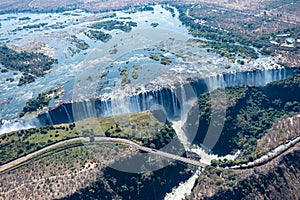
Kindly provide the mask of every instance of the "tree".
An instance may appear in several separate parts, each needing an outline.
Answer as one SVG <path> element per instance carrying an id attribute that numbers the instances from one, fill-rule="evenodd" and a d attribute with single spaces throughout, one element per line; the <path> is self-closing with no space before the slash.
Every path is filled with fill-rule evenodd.
<path id="1" fill-rule="evenodd" d="M 106 132 L 105 130 L 105 135 L 106 137 L 110 137 L 111 135 L 110 131 L 108 129 Z"/>

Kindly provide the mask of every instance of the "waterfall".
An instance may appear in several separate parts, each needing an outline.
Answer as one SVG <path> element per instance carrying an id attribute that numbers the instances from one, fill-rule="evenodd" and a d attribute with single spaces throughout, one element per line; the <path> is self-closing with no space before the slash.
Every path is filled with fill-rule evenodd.
<path id="1" fill-rule="evenodd" d="M 132 96 L 129 101 L 130 101 L 129 106 L 129 112 L 140 112 L 138 111 L 142 109 L 140 109 L 139 98 L 136 96 Z"/>
<path id="2" fill-rule="evenodd" d="M 101 108 L 97 110 L 99 110 L 99 114 L 96 115 L 100 117 L 103 116 L 112 116 L 112 113 L 110 107 L 111 109 L 111 102 L 110 100 L 106 100 L 106 101 L 99 102 L 99 103 L 95 105 L 100 105 L 99 107 Z"/>
<path id="3" fill-rule="evenodd" d="M 197 96 L 192 87 L 188 85 L 181 85 L 180 88 L 180 97 L 178 94 L 177 99 L 179 100 L 180 104 L 180 109 L 181 115 L 179 120 L 172 120 L 172 126 L 176 133 L 178 138 L 184 146 L 185 150 L 189 150 L 192 142 L 189 137 L 188 139 L 189 134 L 184 131 L 183 127 L 187 119 L 188 115 L 189 112 L 197 100 Z"/>
<path id="4" fill-rule="evenodd" d="M 227 74 L 222 74 L 224 81 L 225 86 L 232 86 L 244 84 L 245 85 L 250 85 L 259 86 L 267 84 L 273 81 L 277 81 L 287 77 L 288 76 L 294 74 L 294 71 L 291 69 L 270 69 L 268 70 L 258 70 L 246 72 L 235 72 Z M 211 79 L 210 81 L 208 81 L 210 86 L 216 89 L 215 84 Z"/>
<path id="5" fill-rule="evenodd" d="M 46 118 L 51 126 L 52 125 L 54 124 L 54 123 L 51 116 L 49 112 L 48 111 L 44 114 L 46 114 Z"/>
<path id="6" fill-rule="evenodd" d="M 11 132 L 15 131 L 22 130 L 39 127 L 40 126 L 40 122 L 36 118 L 30 118 L 32 119 L 22 120 L 14 121 L 16 120 L 10 121 L 5 120 L 1 121 L 0 128 L 0 135 Z"/>
<path id="7" fill-rule="evenodd" d="M 177 101 L 176 94 L 176 90 L 171 89 L 172 100 L 173 110 L 174 116 L 177 117 L 178 116 L 178 112 L 177 109 L 178 111 Z"/>
<path id="8" fill-rule="evenodd" d="M 67 121 L 64 117 L 68 119 L 69 117 L 72 119 L 71 117 L 72 116 L 75 121 L 82 120 L 88 118 L 95 118 L 97 117 L 95 105 L 95 101 L 91 100 L 92 101 L 87 101 L 77 102 L 70 105 L 72 106 L 68 106 L 71 110 L 66 111 L 67 115 L 66 113 L 64 116 L 62 112 L 59 112 L 64 123 L 68 122 Z M 70 117 L 70 112 L 72 115 Z"/>
<path id="9" fill-rule="evenodd" d="M 68 111 L 69 110 L 67 110 L 65 105 L 62 105 L 63 108 L 67 116 L 68 121 L 71 122 L 73 121 Z M 52 123 L 53 123 L 53 122 L 52 121 Z"/>
<path id="10" fill-rule="evenodd" d="M 119 89 L 114 91 L 110 98 L 102 100 L 93 100 L 71 103 L 62 105 L 49 111 L 49 113 L 45 113 L 38 116 L 42 124 L 53 124 L 68 123 L 71 121 L 94 117 L 106 117 L 114 115 L 118 115 L 139 112 L 151 109 L 152 106 L 159 105 L 165 109 L 166 113 L 170 119 L 175 119 L 179 117 L 182 121 L 185 111 L 189 109 L 188 104 L 190 97 L 197 97 L 205 92 L 211 91 L 217 88 L 228 86 L 233 86 L 243 84 L 258 86 L 266 84 L 270 82 L 280 80 L 290 75 L 296 73 L 291 69 L 276 69 L 271 70 L 242 72 L 234 72 L 226 74 L 217 75 L 193 81 L 189 83 L 180 85 L 170 88 L 163 88 L 159 90 L 152 90 L 133 95 L 126 94 L 124 90 Z"/>
<path id="11" fill-rule="evenodd" d="M 134 112 L 138 111 L 138 108 L 133 108 L 135 107 L 133 102 L 137 102 L 134 100 L 134 97 L 131 98 L 127 96 L 127 95 L 124 91 L 124 90 L 119 89 L 121 90 L 117 90 L 113 91 L 113 94 L 111 98 L 111 105 L 112 115 L 114 116 L 131 113 L 131 112 L 130 106 L 133 110 L 132 111 Z"/>

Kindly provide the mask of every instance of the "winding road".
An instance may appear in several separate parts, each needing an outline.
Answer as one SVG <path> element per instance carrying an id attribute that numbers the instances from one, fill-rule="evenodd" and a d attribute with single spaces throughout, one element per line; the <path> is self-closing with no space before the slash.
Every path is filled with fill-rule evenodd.
<path id="1" fill-rule="evenodd" d="M 183 157 L 173 154 L 142 146 L 129 140 L 120 138 L 100 137 L 95 137 L 94 140 L 96 142 L 113 142 L 126 144 L 137 149 L 153 154 L 163 157 L 189 164 L 200 167 L 204 167 L 208 165 L 199 161 L 198 161 Z M 0 172 L 3 172 L 19 165 L 51 149 L 55 149 L 55 148 L 66 144 L 72 142 L 90 142 L 90 138 L 88 137 L 78 137 L 80 138 L 75 138 L 67 140 L 62 141 L 46 147 L 44 148 L 12 161 L 6 164 L 0 166 Z"/>
<path id="2" fill-rule="evenodd" d="M 253 161 L 246 164 L 238 165 L 230 167 L 232 169 L 242 169 L 251 168 L 262 165 L 276 158 L 287 151 L 288 150 L 293 147 L 298 143 L 300 143 L 300 135 L 298 135 L 298 136 L 291 140 L 285 143 L 280 145 L 274 149 L 273 149 L 266 154 L 259 158 Z"/>
<path id="3" fill-rule="evenodd" d="M 143 151 L 149 153 L 181 162 L 199 167 L 204 167 L 209 164 L 203 162 L 187 158 L 173 154 L 150 148 L 142 146 L 129 140 L 120 138 L 100 137 L 95 137 L 94 140 L 96 142 L 111 142 L 127 144 L 127 145 Z M 27 161 L 49 150 L 54 149 L 60 146 L 66 145 L 67 143 L 76 142 L 90 142 L 90 137 L 78 137 L 80 138 L 75 138 L 67 140 L 62 141 L 49 146 L 12 161 L 6 164 L 0 166 L 0 173 L 4 172 L 14 167 L 18 166 Z M 252 162 L 246 164 L 229 167 L 232 169 L 251 168 L 263 164 L 279 156 L 295 145 L 300 142 L 300 135 L 287 143 L 283 144 L 272 150 L 265 155 Z"/>

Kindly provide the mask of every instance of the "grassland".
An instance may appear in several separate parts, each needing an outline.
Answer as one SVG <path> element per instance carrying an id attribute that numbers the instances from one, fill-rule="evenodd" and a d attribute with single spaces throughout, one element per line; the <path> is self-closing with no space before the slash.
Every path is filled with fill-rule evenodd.
<path id="1" fill-rule="evenodd" d="M 32 129 L 18 131 L 5 134 L 0 137 L 0 151 L 1 155 L 0 160 L 0 164 L 3 164 L 20 157 L 55 143 L 65 140 L 82 136 L 92 138 L 98 136 L 115 137 L 129 139 L 141 145 L 150 146 L 154 148 L 159 148 L 167 143 L 175 136 L 175 132 L 171 127 L 156 120 L 149 111 L 148 112 L 140 113 L 123 116 L 97 119 L 88 119 L 74 123 L 58 125 Z"/>

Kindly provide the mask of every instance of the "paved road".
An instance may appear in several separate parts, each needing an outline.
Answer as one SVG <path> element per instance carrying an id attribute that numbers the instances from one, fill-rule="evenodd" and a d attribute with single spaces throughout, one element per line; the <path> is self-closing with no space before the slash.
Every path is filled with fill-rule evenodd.
<path id="1" fill-rule="evenodd" d="M 169 153 L 149 148 L 139 145 L 129 140 L 119 138 L 99 137 L 95 137 L 94 140 L 98 142 L 114 142 L 127 144 L 140 150 L 153 154 L 179 161 L 189 164 L 201 167 L 204 167 L 208 165 L 195 160 L 194 160 Z M 46 151 L 71 142 L 80 142 L 78 141 L 89 142 L 91 138 L 85 137 L 78 137 L 80 138 L 75 138 L 59 142 L 39 150 L 27 155 L 12 161 L 6 164 L 0 166 L 0 172 L 2 172 L 21 164 L 28 160 L 33 158 Z"/>
<path id="2" fill-rule="evenodd" d="M 44 148 L 27 155 L 19 158 L 8 163 L 0 166 L 0 172 L 2 172 L 20 164 L 30 159 L 35 157 L 40 154 L 46 151 L 64 144 L 70 142 L 80 141 L 84 140 L 85 141 L 89 141 L 89 138 L 73 138 L 75 139 L 71 139 L 59 142 Z"/>
<path id="3" fill-rule="evenodd" d="M 153 149 L 147 147 L 141 146 L 129 140 L 118 138 L 101 137 L 97 137 L 96 136 L 95 141 L 108 141 L 124 143 L 136 148 L 143 151 L 153 154 L 179 161 L 189 164 L 201 167 L 204 167 L 208 165 L 199 161 L 194 160 L 176 155 L 169 153 Z"/>
<path id="4" fill-rule="evenodd" d="M 208 165 L 199 161 L 194 160 L 176 155 L 169 153 L 153 149 L 139 145 L 129 140 L 124 139 L 120 138 L 100 137 L 95 137 L 94 140 L 98 142 L 114 142 L 126 144 L 135 148 L 149 153 L 179 161 L 196 166 L 200 167 L 204 167 Z M 71 142 L 78 142 L 80 141 L 85 142 L 89 142 L 91 138 L 85 137 L 78 137 L 80 138 L 75 138 L 59 142 L 49 146 L 27 155 L 10 162 L 6 164 L 0 166 L 0 172 L 2 172 L 21 164 L 37 156 L 46 151 Z M 269 161 L 273 159 L 286 151 L 292 147 L 296 144 L 300 142 L 300 136 L 297 137 L 289 142 L 279 146 L 265 155 L 252 162 L 242 165 L 242 168 L 249 168 L 254 167 Z M 240 169 L 240 165 L 236 166 L 232 166 L 231 169 Z"/>
<path id="5" fill-rule="evenodd" d="M 135 148 L 149 153 L 179 161 L 196 166 L 203 167 L 209 165 L 202 162 L 194 160 L 176 155 L 169 153 L 153 149 L 139 145 L 129 140 L 119 138 L 101 137 L 95 137 L 94 140 L 98 142 L 114 142 L 126 144 Z M 75 138 L 59 142 L 49 146 L 27 155 L 10 162 L 6 164 L 0 166 L 0 172 L 2 172 L 21 164 L 28 160 L 33 158 L 48 150 L 53 149 L 59 146 L 61 146 L 67 143 L 74 142 L 78 142 L 80 141 L 85 142 L 89 142 L 91 138 L 85 137 L 78 137 L 80 138 Z M 265 155 L 252 162 L 247 163 L 242 165 L 242 168 L 249 168 L 254 167 L 269 161 L 280 155 L 299 142 L 300 142 L 300 136 L 299 136 L 290 141 L 287 143 L 281 145 L 269 152 Z M 236 166 L 232 166 L 231 169 L 240 169 L 240 165 Z"/>
<path id="6" fill-rule="evenodd" d="M 297 137 L 292 140 L 277 147 L 269 152 L 268 153 L 252 162 L 250 162 L 246 164 L 238 165 L 230 167 L 230 168 L 235 169 L 251 168 L 257 166 L 258 166 L 270 161 L 275 158 L 279 156 L 300 142 L 300 135 L 297 136 Z"/>

